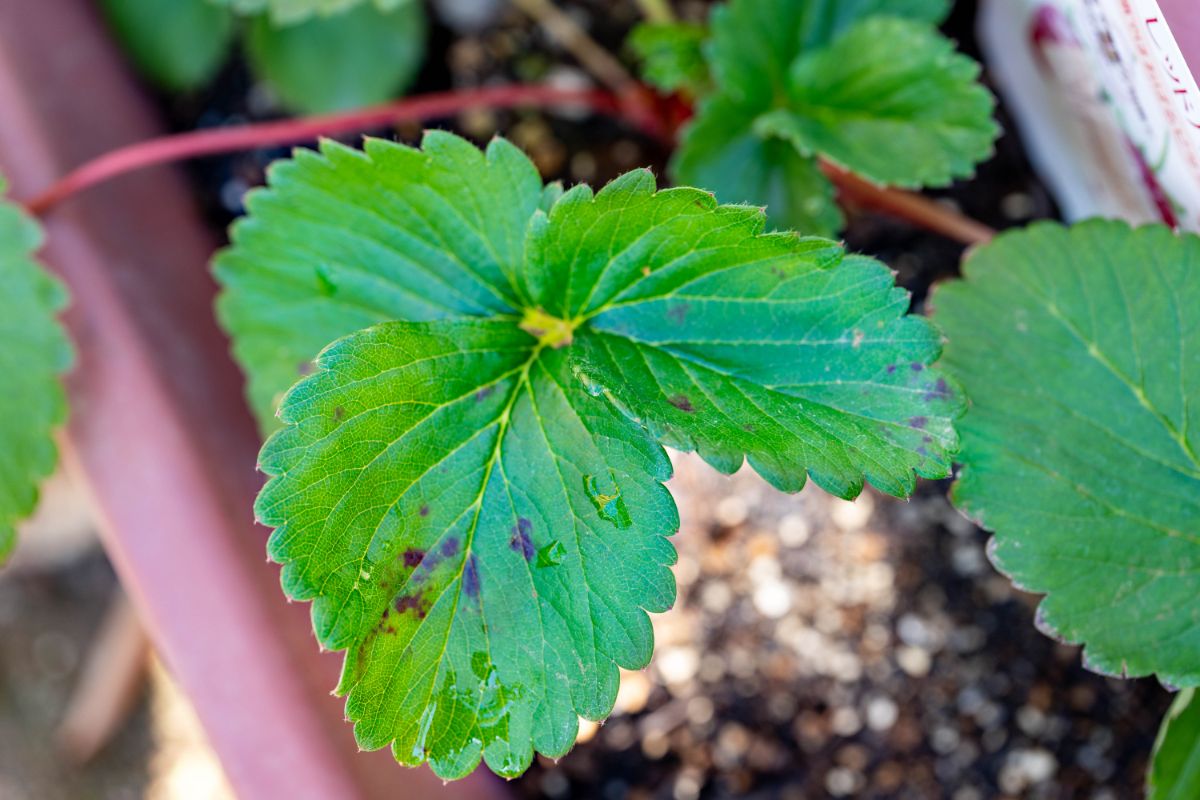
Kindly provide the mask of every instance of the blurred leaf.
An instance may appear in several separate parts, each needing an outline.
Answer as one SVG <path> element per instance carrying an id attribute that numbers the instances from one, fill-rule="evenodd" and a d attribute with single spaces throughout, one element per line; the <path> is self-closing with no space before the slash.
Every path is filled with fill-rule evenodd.
<path id="1" fill-rule="evenodd" d="M 636 27 L 630 35 L 629 46 L 642 62 L 642 75 L 647 82 L 665 92 L 686 91 L 695 96 L 702 94 L 707 88 L 711 80 L 707 63 L 700 47 L 708 36 L 707 29 L 702 26 L 684 23 L 646 23 Z"/>
<path id="2" fill-rule="evenodd" d="M 1157 673 L 1162 681 L 1177 686 L 1200 686 L 1200 625 L 1196 625 L 1200 592 L 1200 320 L 1200 237 L 1176 235 L 1162 226 L 1133 230 L 1123 223 L 1091 221 L 1069 229 L 1046 223 L 1003 236 L 975 252 L 965 263 L 965 279 L 941 287 L 935 295 L 936 318 L 949 337 L 944 362 L 971 398 L 971 408 L 960 424 L 963 469 L 952 493 L 956 506 L 995 532 L 993 562 L 1025 590 L 1047 594 L 1039 609 L 1039 626 L 1070 642 L 1086 644 L 1085 665 L 1109 675 L 1136 677 Z"/>
<path id="3" fill-rule="evenodd" d="M 420 4 L 410 3 L 390 12 L 383 12 L 370 5 L 363 5 L 335 16 L 323 17 L 284 27 L 275 27 L 266 16 L 260 16 L 250 21 L 246 38 L 247 53 L 257 74 L 271 86 L 285 106 L 299 113 L 323 113 L 380 103 L 398 96 L 412 83 L 423 61 L 427 23 Z"/>
<path id="4" fill-rule="evenodd" d="M 932 25 L 940 22 L 947 12 L 950 0 L 732 0 L 715 8 L 712 14 L 713 40 L 711 54 L 712 67 L 723 92 L 763 108 L 787 92 L 791 67 L 798 56 L 815 52 L 827 46 L 856 23 L 879 16 L 894 17 Z"/>
<path id="5" fill-rule="evenodd" d="M 1155 744 L 1154 753 L 1147 777 L 1147 800 L 1193 800 L 1200 796 L 1200 701 L 1196 700 L 1194 689 L 1180 691 L 1163 722 Z"/>
<path id="6" fill-rule="evenodd" d="M 974 81 L 979 68 L 932 28 L 947 12 L 945 0 L 734 0 L 713 11 L 709 63 L 716 80 L 715 93 L 701 100 L 672 163 L 672 173 L 677 182 L 711 188 L 722 202 L 765 203 L 772 225 L 820 235 L 833 235 L 843 222 L 831 186 L 814 161 L 818 156 L 845 163 L 853 170 L 869 169 L 865 177 L 906 186 L 939 185 L 970 173 L 976 161 L 988 155 L 996 132 L 990 95 Z"/>
<path id="7" fill-rule="evenodd" d="M 754 122 L 760 136 L 785 138 L 805 155 L 820 155 L 876 183 L 912 188 L 945 185 L 953 179 L 972 174 L 975 164 L 989 156 L 998 130 L 991 117 L 995 105 L 989 92 L 977 83 L 979 64 L 956 53 L 952 43 L 926 26 L 893 18 L 875 18 L 855 25 L 829 47 L 798 59 L 792 67 L 786 108 L 768 112 Z"/>
<path id="8" fill-rule="evenodd" d="M 775 138 L 762 138 L 752 129 L 757 110 L 740 105 L 722 94 L 701 101 L 695 119 L 685 130 L 670 169 L 680 181 L 696 186 L 715 188 L 721 199 L 756 203 L 766 207 L 773 226 L 820 236 L 834 236 L 842 227 L 845 220 L 835 200 L 835 188 L 821 171 L 815 159 L 802 155 L 788 142 Z"/>
<path id="9" fill-rule="evenodd" d="M 174 91 L 190 90 L 208 83 L 223 63 L 234 36 L 233 18 L 228 11 L 216 7 L 206 0 L 100 0 L 106 18 L 115 35 L 140 71 L 161 88 Z"/>
<path id="10" fill-rule="evenodd" d="M 336 15 L 369 1 L 367 0 L 208 0 L 214 4 L 225 6 L 241 14 L 252 15 L 266 11 L 270 11 L 270 17 L 276 25 L 289 25 L 301 22 L 314 16 L 323 17 Z M 371 0 L 376 8 L 385 12 L 394 10 L 406 5 L 416 5 L 420 0 Z"/>
<path id="11" fill-rule="evenodd" d="M 55 315 L 67 302 L 66 290 L 31 258 L 42 242 L 39 226 L 13 204 L 0 200 L 0 331 L 0 375 L 5 376 L 0 397 L 0 563 L 7 557 L 15 543 L 15 524 L 35 510 L 39 483 L 53 471 L 58 457 L 52 433 L 66 418 L 67 403 L 60 379 L 72 361 L 72 348 Z M 0 195 L 5 189 L 0 179 Z"/>

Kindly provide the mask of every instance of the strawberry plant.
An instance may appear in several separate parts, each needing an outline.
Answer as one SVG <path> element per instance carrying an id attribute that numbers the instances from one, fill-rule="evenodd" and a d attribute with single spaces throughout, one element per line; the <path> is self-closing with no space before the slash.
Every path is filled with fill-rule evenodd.
<path id="1" fill-rule="evenodd" d="M 259 465 L 268 478 L 255 505 L 288 598 L 308 602 L 319 645 L 345 653 L 338 690 L 362 749 L 390 748 L 398 762 L 457 780 L 483 763 L 504 777 L 524 773 L 537 753 L 557 759 L 575 744 L 580 718 L 602 721 L 613 709 L 622 669 L 644 668 L 653 652 L 649 615 L 675 602 L 673 535 L 679 524 L 666 448 L 692 452 L 727 475 L 747 463 L 773 488 L 796 493 L 810 480 L 836 497 L 855 498 L 867 484 L 897 498 L 961 465 L 951 496 L 958 509 L 994 532 L 991 558 L 1019 586 L 1045 595 L 1036 622 L 1046 634 L 1081 646 L 1090 669 L 1120 677 L 1152 676 L 1182 691 L 1161 730 L 1147 784 L 1153 798 L 1195 795 L 1200 734 L 1192 689 L 1200 684 L 1200 531 L 1200 428 L 1193 402 L 1200 391 L 1200 239 L 1161 227 L 1131 228 L 1119 222 L 1039 223 L 968 252 L 961 278 L 935 291 L 933 321 L 910 313 L 910 298 L 883 264 L 824 237 L 842 227 L 834 181 L 912 210 L 915 199 L 878 187 L 942 185 L 971 171 L 996 138 L 991 96 L 976 81 L 979 69 L 934 28 L 948 10 L 942 0 L 734 0 L 714 11 L 709 26 L 658 21 L 631 37 L 651 83 L 697 104 L 672 163 L 673 189 L 637 169 L 599 189 L 546 182 L 522 150 L 499 136 L 483 149 L 449 132 L 428 131 L 417 148 L 371 137 L 358 149 L 328 140 L 274 164 L 212 265 L 222 289 L 215 312 L 228 333 L 264 438 Z M 12 550 L 14 524 L 32 510 L 38 482 L 52 470 L 72 349 L 56 319 L 66 292 L 31 259 L 41 233 L 23 209 L 0 203 L 0 274 L 7 290 L 0 322 L 0 370 L 13 379 L 0 399 L 0 553 Z M 95 182 L 159 160 L 297 139 L 478 105 L 578 101 L 643 124 L 630 96 L 502 87 L 327 119 L 181 137 L 160 149 L 131 148 L 85 167 L 27 206 L 41 212 Z M 260 15 L 247 33 L 251 56 L 291 41 L 275 55 L 305 87 L 325 79 L 306 55 L 327 23 L 362 25 L 348 40 L 370 64 L 369 34 L 379 14 L 420 13 L 416 4 L 230 0 L 231 9 Z M 193 6 L 195 25 L 166 26 L 157 0 L 107 0 L 108 11 L 139 59 L 170 85 L 203 80 L 224 51 L 183 48 L 174 36 L 224 41 L 232 29 L 226 8 Z"/>
<path id="2" fill-rule="evenodd" d="M 631 44 L 646 60 L 648 78 L 664 89 L 683 89 L 697 98 L 696 118 L 686 128 L 671 167 L 680 182 L 711 188 L 721 201 L 766 204 L 772 225 L 823 235 L 835 233 L 843 224 L 831 183 L 819 167 L 819 159 L 847 169 L 875 183 L 902 187 L 941 186 L 970 175 L 976 163 L 989 156 L 997 128 L 991 118 L 993 100 L 976 82 L 978 67 L 933 27 L 948 12 L 945 0 L 733 0 L 712 12 L 710 37 L 701 44 L 695 27 L 659 23 L 635 34 Z M 706 76 L 698 65 L 702 58 L 709 66 Z"/>
<path id="3" fill-rule="evenodd" d="M 15 545 L 14 525 L 34 510 L 38 484 L 53 471 L 57 456 L 51 431 L 63 422 L 66 414 L 66 398 L 58 377 L 69 367 L 72 356 L 67 337 L 54 316 L 65 306 L 66 295 L 62 285 L 32 260 L 32 254 L 40 245 L 41 233 L 36 224 L 17 207 L 0 199 L 0 284 L 5 288 L 0 306 L 0 369 L 6 376 L 5 392 L 0 393 L 0 500 L 0 564 L 4 561 Z M 6 189 L 0 179 L 0 198 Z"/>

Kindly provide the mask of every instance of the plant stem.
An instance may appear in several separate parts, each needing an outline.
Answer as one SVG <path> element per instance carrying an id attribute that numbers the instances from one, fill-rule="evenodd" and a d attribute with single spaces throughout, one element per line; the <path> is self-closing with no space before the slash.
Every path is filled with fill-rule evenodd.
<path id="1" fill-rule="evenodd" d="M 306 142 L 322 137 L 350 133 L 407 121 L 420 121 L 452 115 L 473 107 L 505 108 L 526 105 L 582 105 L 597 113 L 622 117 L 622 103 L 608 91 L 559 89 L 543 86 L 504 85 L 479 89 L 422 95 L 379 106 L 342 113 L 300 119 L 197 131 L 157 138 L 111 151 L 77 168 L 25 205 L 31 214 L 43 215 L 68 198 L 99 183 L 150 166 L 204 156 Z"/>
<path id="2" fill-rule="evenodd" d="M 550 0 L 512 0 L 513 4 L 536 21 L 550 37 L 575 57 L 584 68 L 603 84 L 619 95 L 627 95 L 640 89 L 638 82 L 619 60 L 595 40 L 567 14 L 560 9 Z"/>
<path id="3" fill-rule="evenodd" d="M 113 178 L 151 166 L 205 156 L 307 142 L 325 136 L 335 136 L 407 121 L 423 121 L 456 114 L 472 107 L 508 108 L 529 105 L 582 105 L 596 113 L 622 118 L 649 135 L 662 137 L 662 125 L 652 118 L 646 108 L 604 90 L 574 90 L 532 85 L 503 85 L 478 89 L 422 95 L 366 109 L 315 117 L 197 131 L 157 138 L 112 151 L 80 166 L 25 204 L 29 212 L 40 217 L 74 195 Z M 995 236 L 994 230 L 940 204 L 913 193 L 879 187 L 836 166 L 822 162 L 822 170 L 838 186 L 842 201 L 872 208 L 967 245 L 983 244 Z"/>
<path id="4" fill-rule="evenodd" d="M 637 3 L 646 19 L 652 23 L 671 23 L 676 21 L 676 17 L 671 8 L 669 0 L 637 0 Z"/>
<path id="5" fill-rule="evenodd" d="M 915 193 L 878 186 L 835 165 L 821 161 L 822 170 L 838 188 L 841 200 L 885 213 L 968 246 L 985 244 L 997 236 L 995 230 L 942 204 Z"/>

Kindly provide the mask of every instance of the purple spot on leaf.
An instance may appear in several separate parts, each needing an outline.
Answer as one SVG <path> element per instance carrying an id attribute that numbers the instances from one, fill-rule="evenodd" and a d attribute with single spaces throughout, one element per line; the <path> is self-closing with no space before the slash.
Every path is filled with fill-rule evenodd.
<path id="1" fill-rule="evenodd" d="M 683 395 L 676 395 L 668 399 L 670 404 L 677 409 L 686 413 L 694 413 L 694 409 L 689 398 Z"/>
<path id="2" fill-rule="evenodd" d="M 527 518 L 522 517 L 518 519 L 518 524 L 512 530 L 512 536 L 510 540 L 510 549 L 521 554 L 526 561 L 531 561 L 535 553 L 535 549 L 531 538 L 532 524 Z"/>
<path id="3" fill-rule="evenodd" d="M 463 575 L 463 589 L 468 597 L 478 597 L 480 589 L 480 580 L 478 570 L 476 557 L 472 554 L 468 559 Z"/>

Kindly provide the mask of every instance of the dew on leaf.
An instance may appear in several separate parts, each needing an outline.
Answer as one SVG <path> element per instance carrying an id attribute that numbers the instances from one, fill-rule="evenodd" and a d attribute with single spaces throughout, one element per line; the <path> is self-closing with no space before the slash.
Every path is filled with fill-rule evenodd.
<path id="1" fill-rule="evenodd" d="M 337 292 L 337 287 L 330 274 L 329 268 L 322 264 L 316 267 L 315 272 L 318 288 L 321 294 L 325 296 L 332 296 Z"/>
<path id="2" fill-rule="evenodd" d="M 566 551 L 560 540 L 555 540 L 538 550 L 537 555 L 537 567 L 550 567 L 557 566 L 562 563 L 566 555 Z"/>
<path id="3" fill-rule="evenodd" d="M 628 528 L 632 523 L 628 511 L 619 491 L 615 486 L 609 490 L 604 489 L 596 476 L 585 476 L 583 480 L 585 492 L 596 508 L 601 518 L 613 524 L 622 529 Z"/>

